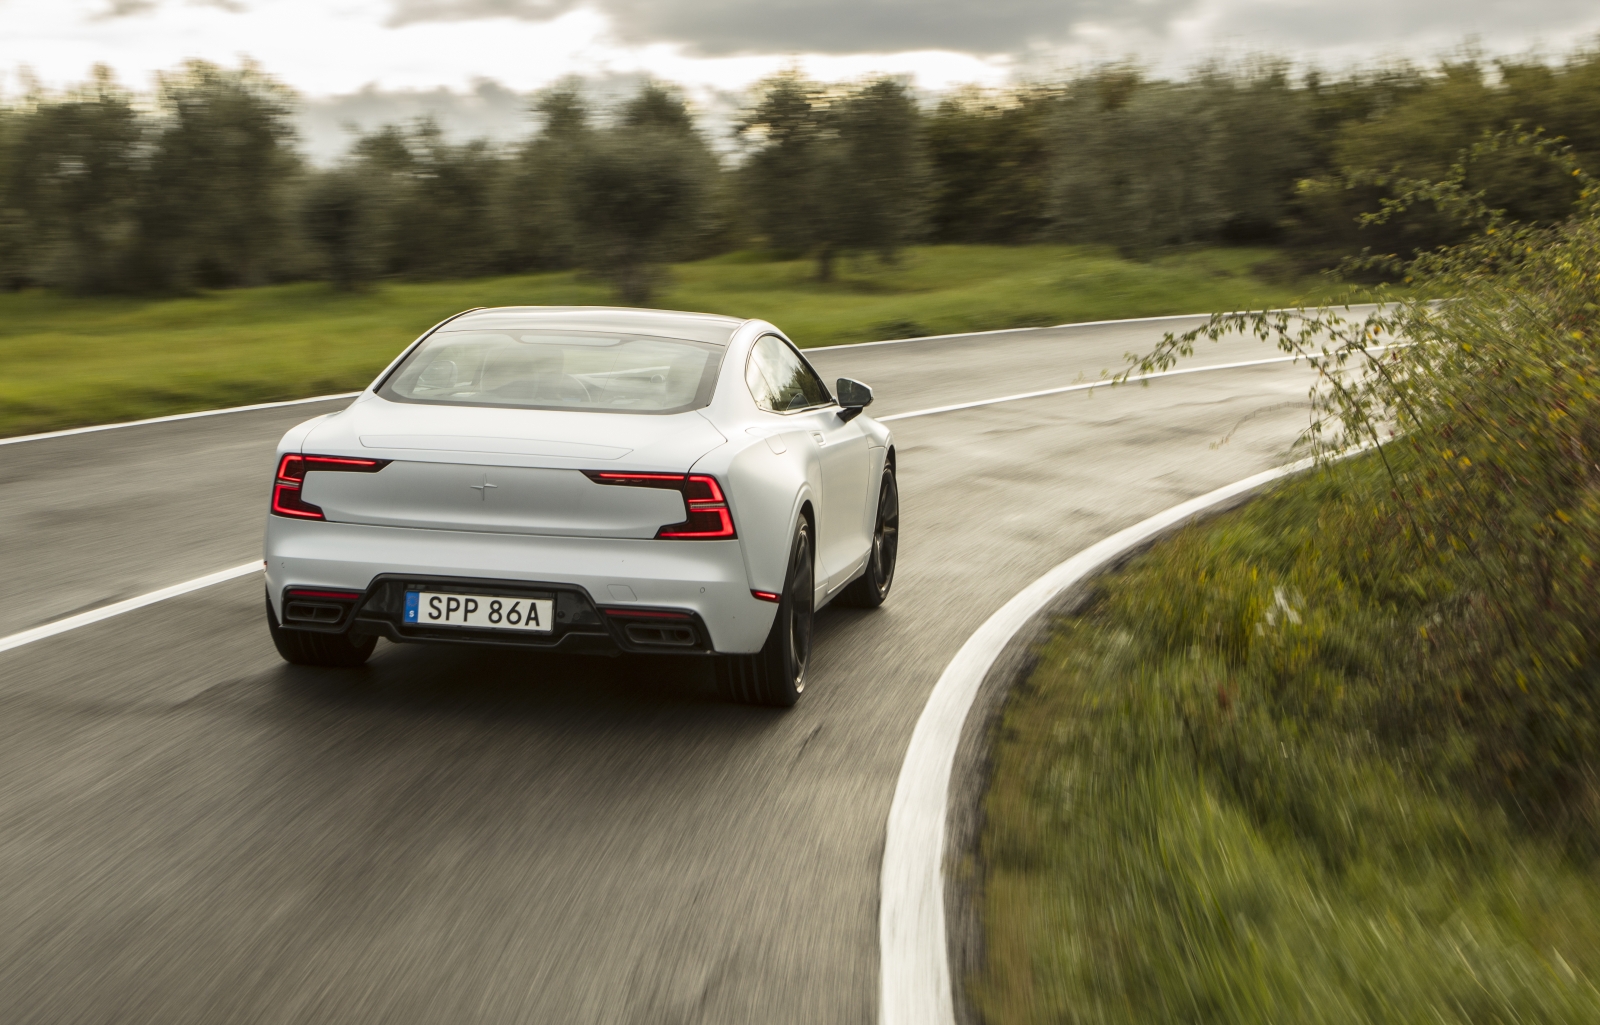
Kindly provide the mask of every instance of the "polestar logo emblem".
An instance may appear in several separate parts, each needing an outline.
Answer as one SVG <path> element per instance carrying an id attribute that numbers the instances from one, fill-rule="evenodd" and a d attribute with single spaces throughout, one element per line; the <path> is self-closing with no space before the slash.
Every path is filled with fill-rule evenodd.
<path id="1" fill-rule="evenodd" d="M 488 482 L 486 474 L 481 484 L 475 485 L 470 485 L 471 488 L 478 491 L 482 501 L 486 501 L 488 490 L 497 488 L 497 486 Z"/>

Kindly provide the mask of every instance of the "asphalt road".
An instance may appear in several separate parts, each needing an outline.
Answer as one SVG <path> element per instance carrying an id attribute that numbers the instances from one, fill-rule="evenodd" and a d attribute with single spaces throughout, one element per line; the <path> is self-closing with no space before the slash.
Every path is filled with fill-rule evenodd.
<path id="1" fill-rule="evenodd" d="M 983 407 L 895 422 L 902 492 L 902 547 L 894 594 L 880 611 L 824 610 L 807 695 L 787 713 L 719 704 L 697 663 L 569 658 L 387 644 L 362 672 L 313 671 L 281 664 L 265 634 L 260 580 L 247 577 L 0 654 L 0 1017 L 8 1022 L 840 1023 L 872 1021 L 877 994 L 877 884 L 884 823 L 905 746 L 927 693 L 968 634 L 1017 590 L 1085 545 L 1180 501 L 1279 463 L 1306 420 L 1307 371 L 1279 364 Z M 284 428 L 323 409 L 301 406 L 0 446 L 0 636 L 257 557 L 274 444 Z M 878 416 L 1093 379 L 1158 340 L 1171 322 L 1026 332 L 809 352 L 824 376 L 856 376 L 876 388 Z M 1195 364 L 1275 356 L 1257 342 L 1206 348 Z"/>

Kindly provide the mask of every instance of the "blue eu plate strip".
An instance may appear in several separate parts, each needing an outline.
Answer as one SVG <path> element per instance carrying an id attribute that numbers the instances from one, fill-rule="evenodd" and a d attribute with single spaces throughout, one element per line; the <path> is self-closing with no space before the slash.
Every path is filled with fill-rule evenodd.
<path id="1" fill-rule="evenodd" d="M 410 623 L 416 623 L 418 615 L 418 608 L 420 593 L 407 591 L 406 595 L 405 614 L 405 622 Z"/>

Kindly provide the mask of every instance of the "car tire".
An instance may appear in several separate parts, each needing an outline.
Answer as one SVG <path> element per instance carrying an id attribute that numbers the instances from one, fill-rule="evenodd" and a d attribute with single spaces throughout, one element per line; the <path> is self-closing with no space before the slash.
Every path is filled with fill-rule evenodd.
<path id="1" fill-rule="evenodd" d="M 893 465 L 886 462 L 881 480 L 871 551 L 863 574 L 844 589 L 835 600 L 836 604 L 860 608 L 878 608 L 888 596 L 893 581 L 897 559 L 899 510 L 897 485 Z"/>
<path id="2" fill-rule="evenodd" d="M 728 699 L 748 704 L 791 708 L 804 690 L 806 671 L 810 660 L 815 604 L 811 526 L 802 518 L 793 538 L 784 587 L 773 624 L 762 650 L 754 654 L 719 656 L 717 667 L 719 688 Z"/>
<path id="3" fill-rule="evenodd" d="M 269 599 L 267 606 L 269 632 L 280 656 L 287 662 L 297 665 L 332 668 L 354 668 L 363 665 L 373 652 L 377 640 L 376 636 L 354 637 L 348 631 L 341 634 L 323 633 L 285 628 L 280 625 Z"/>

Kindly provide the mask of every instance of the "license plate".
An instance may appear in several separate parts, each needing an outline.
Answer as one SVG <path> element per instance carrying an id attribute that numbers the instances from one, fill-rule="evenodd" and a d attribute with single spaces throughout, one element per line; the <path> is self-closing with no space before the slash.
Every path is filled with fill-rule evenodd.
<path id="1" fill-rule="evenodd" d="M 553 600 L 492 595 L 407 591 L 404 620 L 407 625 L 461 627 L 495 630 L 547 633 L 553 629 Z"/>

